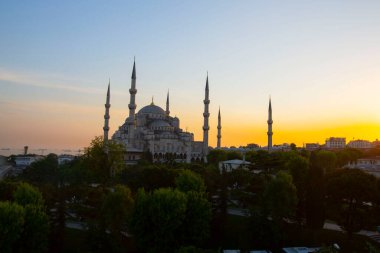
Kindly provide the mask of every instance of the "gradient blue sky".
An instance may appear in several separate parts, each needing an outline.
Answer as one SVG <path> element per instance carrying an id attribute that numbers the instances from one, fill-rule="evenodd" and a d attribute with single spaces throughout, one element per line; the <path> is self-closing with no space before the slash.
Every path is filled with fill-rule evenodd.
<path id="1" fill-rule="evenodd" d="M 216 145 L 217 108 L 221 106 L 223 124 L 222 145 L 243 145 L 254 142 L 265 146 L 268 97 L 273 96 L 274 143 L 295 142 L 300 146 L 304 142 L 323 142 L 326 136 L 373 139 L 380 137 L 380 1 L 174 1 L 0 1 L 0 8 L 0 132 L 0 147 L 19 147 L 25 145 L 36 147 L 84 147 L 94 135 L 102 135 L 102 130 L 106 85 L 111 77 L 111 132 L 121 125 L 128 113 L 130 78 L 134 55 L 137 63 L 137 109 L 149 103 L 153 95 L 156 104 L 164 106 L 166 92 L 170 88 L 171 112 L 181 118 L 181 127 L 195 133 L 196 140 L 201 140 L 204 84 L 207 70 L 210 78 L 211 117 L 210 145 Z"/>

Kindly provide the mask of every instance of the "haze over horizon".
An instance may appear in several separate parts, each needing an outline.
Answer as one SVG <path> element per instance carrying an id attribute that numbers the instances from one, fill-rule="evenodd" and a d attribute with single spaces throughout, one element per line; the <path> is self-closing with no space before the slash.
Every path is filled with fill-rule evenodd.
<path id="1" fill-rule="evenodd" d="M 171 1 L 115 1 L 111 3 L 102 1 L 26 2 L 2 1 L 0 5 L 0 27 L 3 32 L 0 42 L 0 148 L 10 147 L 73 148 L 88 146 L 93 136 L 102 135 L 104 108 L 109 77 L 111 81 L 110 135 L 123 123 L 128 114 L 130 80 L 134 56 L 136 56 L 137 82 L 137 111 L 150 103 L 153 95 L 155 104 L 164 108 L 167 90 L 170 90 L 170 114 L 179 116 L 181 127 L 195 134 L 195 140 L 202 140 L 203 103 L 206 75 L 209 71 L 210 93 L 210 123 L 209 142 L 212 147 L 216 145 L 217 112 L 220 105 L 222 117 L 222 146 L 238 146 L 253 143 L 266 146 L 268 98 L 272 96 L 274 144 L 289 143 L 323 142 L 329 136 L 374 140 L 380 137 L 380 31 L 380 1 L 374 1 Z"/>

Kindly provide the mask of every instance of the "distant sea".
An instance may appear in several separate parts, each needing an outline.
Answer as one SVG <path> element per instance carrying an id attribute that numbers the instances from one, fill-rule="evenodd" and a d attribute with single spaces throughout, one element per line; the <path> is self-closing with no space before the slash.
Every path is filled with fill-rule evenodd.
<path id="1" fill-rule="evenodd" d="M 62 154 L 79 155 L 83 154 L 83 148 L 65 149 L 55 149 L 35 148 L 28 148 L 28 154 L 47 155 L 51 153 L 57 154 L 58 155 Z M 22 148 L 4 148 L 0 147 L 0 155 L 7 156 L 24 154 L 24 149 Z"/>

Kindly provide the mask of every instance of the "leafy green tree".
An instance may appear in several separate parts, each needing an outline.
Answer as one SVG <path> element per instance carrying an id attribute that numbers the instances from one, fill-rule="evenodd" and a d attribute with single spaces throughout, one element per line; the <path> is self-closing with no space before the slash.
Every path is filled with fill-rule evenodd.
<path id="1" fill-rule="evenodd" d="M 176 178 L 175 180 L 176 188 L 181 191 L 187 193 L 185 192 L 193 191 L 203 193 L 205 192 L 205 185 L 203 179 L 197 174 L 189 170 L 183 170 Z"/>
<path id="2" fill-rule="evenodd" d="M 224 161 L 227 160 L 227 152 L 225 150 L 215 149 L 210 151 L 207 157 L 208 161 L 208 163 L 213 164 L 217 166 L 220 161 Z"/>
<path id="3" fill-rule="evenodd" d="M 25 211 L 25 221 L 19 245 L 20 252 L 42 252 L 46 251 L 48 245 L 49 225 L 49 218 L 46 213 L 40 205 L 29 204 L 24 207 Z"/>
<path id="4" fill-rule="evenodd" d="M 205 239 L 209 232 L 209 225 L 211 217 L 211 207 L 209 203 L 202 192 L 191 191 L 183 192 L 176 189 L 167 189 L 161 188 L 147 194 L 143 189 L 139 191 L 136 198 L 136 203 L 132 220 L 132 231 L 141 248 L 151 252 L 175 252 L 180 246 L 187 245 L 197 245 Z"/>
<path id="5" fill-rule="evenodd" d="M 301 156 L 297 155 L 290 158 L 286 165 L 286 167 L 292 176 L 293 182 L 296 187 L 297 191 L 297 200 L 298 198 L 297 210 L 296 212 L 298 221 L 301 222 L 305 216 L 306 192 L 308 181 L 309 165 L 309 161 L 305 158 Z"/>
<path id="6" fill-rule="evenodd" d="M 32 205 L 39 206 L 37 207 L 42 207 L 44 203 L 42 195 L 40 191 L 34 187 L 26 183 L 21 183 L 17 188 L 13 195 L 14 196 L 14 200 L 19 204 L 23 206 Z"/>
<path id="7" fill-rule="evenodd" d="M 319 229 L 323 228 L 325 219 L 325 208 L 326 210 L 325 201 L 325 182 L 324 169 L 320 167 L 320 162 L 318 161 L 317 152 L 311 152 L 309 162 L 309 170 L 306 191 L 305 207 L 306 219 L 306 225 L 310 228 L 315 229 Z"/>
<path id="8" fill-rule="evenodd" d="M 104 183 L 108 181 L 113 176 L 118 173 L 125 167 L 124 158 L 124 151 L 125 151 L 123 146 L 112 141 L 108 141 L 107 146 L 105 146 L 102 136 L 96 136 L 91 142 L 90 147 L 86 148 L 82 157 L 84 166 L 91 171 L 94 177 L 95 181 Z"/>
<path id="9" fill-rule="evenodd" d="M 323 169 L 324 173 L 330 172 L 331 171 L 336 168 L 337 157 L 335 153 L 330 151 L 322 150 L 321 150 L 316 153 L 316 157 L 315 161 L 316 165 L 317 166 L 322 169 Z"/>
<path id="10" fill-rule="evenodd" d="M 145 249 L 149 252 L 171 252 L 178 248 L 180 245 L 178 238 L 182 238 L 183 227 L 181 226 L 186 215 L 186 207 L 187 203 L 186 194 L 177 190 L 167 189 L 159 189 L 148 195 L 144 190 L 140 190 L 136 198 L 136 204 L 132 221 L 132 230 L 141 248 Z"/>
<path id="11" fill-rule="evenodd" d="M 40 191 L 34 187 L 26 183 L 21 183 L 17 188 L 13 195 L 15 202 L 24 208 L 24 218 L 23 231 L 20 240 L 22 243 L 18 244 L 19 250 L 23 252 L 39 252 L 44 251 L 47 247 L 48 242 L 49 226 L 49 218 L 46 213 L 44 209 L 44 201 L 42 195 Z"/>
<path id="12" fill-rule="evenodd" d="M 184 219 L 181 225 L 183 231 L 182 234 L 182 243 L 188 245 L 200 245 L 204 239 L 208 237 L 211 218 L 211 205 L 202 192 L 190 191 L 186 193 L 187 202 L 186 203 L 186 211 Z"/>
<path id="13" fill-rule="evenodd" d="M 0 202 L 0 247 L 1 251 L 6 253 L 11 252 L 15 244 L 21 237 L 25 220 L 25 211 L 23 207 L 15 203 L 5 202 Z"/>
<path id="14" fill-rule="evenodd" d="M 336 153 L 337 159 L 336 163 L 338 168 L 339 167 L 341 168 L 346 165 L 350 162 L 354 162 L 355 161 L 359 158 L 363 156 L 363 155 L 362 151 L 356 149 L 350 148 L 345 148 L 345 149 L 337 151 Z"/>
<path id="15" fill-rule="evenodd" d="M 297 195 L 296 188 L 292 181 L 292 177 L 288 174 L 284 172 L 279 172 L 268 184 L 265 190 L 264 195 L 265 207 L 268 213 L 277 224 L 280 224 L 283 218 L 287 218 L 291 217 L 294 213 L 297 203 Z"/>
<path id="16" fill-rule="evenodd" d="M 23 180 L 31 183 L 40 185 L 48 183 L 49 184 L 57 184 L 58 176 L 58 159 L 56 154 L 48 154 L 45 158 L 37 161 L 33 163 L 28 167 L 24 170 L 21 176 L 21 180 Z"/>
<path id="17" fill-rule="evenodd" d="M 241 160 L 243 158 L 241 153 L 237 151 L 226 151 L 227 156 L 227 160 L 239 159 Z"/>
<path id="18" fill-rule="evenodd" d="M 327 186 L 328 210 L 330 210 L 330 214 L 333 218 L 347 233 L 349 237 L 355 232 L 359 231 L 367 225 L 368 219 L 371 215 L 371 206 L 367 203 L 373 203 L 375 198 L 374 194 L 376 191 L 376 181 L 375 177 L 358 169 L 341 169 L 329 174 L 327 178 Z"/>
<path id="19" fill-rule="evenodd" d="M 120 185 L 114 186 L 114 191 L 109 193 L 105 198 L 102 207 L 102 216 L 104 217 L 104 221 L 106 226 L 111 232 L 115 236 L 119 236 L 122 230 L 126 231 L 127 227 L 127 223 L 130 218 L 133 209 L 134 201 L 131 195 L 131 191 L 128 187 Z"/>

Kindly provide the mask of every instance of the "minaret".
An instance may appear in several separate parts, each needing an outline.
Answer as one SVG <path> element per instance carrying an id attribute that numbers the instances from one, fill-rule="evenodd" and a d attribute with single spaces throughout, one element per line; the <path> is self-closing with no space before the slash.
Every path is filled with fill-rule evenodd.
<path id="1" fill-rule="evenodd" d="M 135 100 L 135 96 L 137 92 L 136 85 L 136 74 L 135 61 L 134 59 L 133 69 L 131 79 L 131 88 L 129 89 L 130 97 L 130 102 L 128 106 L 129 108 L 129 117 L 132 119 L 130 120 L 134 120 L 136 105 Z"/>
<path id="2" fill-rule="evenodd" d="M 209 91 L 208 76 L 208 72 L 207 74 L 205 91 L 204 108 L 203 118 L 204 116 L 203 135 L 203 159 L 205 163 L 207 162 L 208 146 L 208 140 L 209 122 L 209 117 L 210 113 L 209 112 L 209 102 L 210 104 L 209 95 Z"/>
<path id="3" fill-rule="evenodd" d="M 217 137 L 217 149 L 220 149 L 221 147 L 221 136 L 222 138 L 221 133 L 221 119 L 220 108 L 219 106 L 218 119 L 218 124 L 217 128 L 218 132 Z"/>
<path id="4" fill-rule="evenodd" d="M 272 113 L 271 98 L 269 98 L 269 102 L 268 117 L 268 122 L 267 120 L 268 126 L 268 133 L 267 131 L 268 139 L 268 151 L 271 151 L 272 147 L 272 134 L 273 136 L 272 127 L 273 122 L 272 117 Z"/>
<path id="5" fill-rule="evenodd" d="M 166 116 L 169 116 L 170 115 L 169 104 L 169 90 L 167 94 L 166 107 Z"/>
<path id="6" fill-rule="evenodd" d="M 104 128 L 103 126 L 104 134 L 104 138 L 103 140 L 105 144 L 108 142 L 108 138 L 109 124 L 110 115 L 109 114 L 109 108 L 111 107 L 110 102 L 110 81 L 109 81 L 107 93 L 105 108 L 104 123 Z"/>

